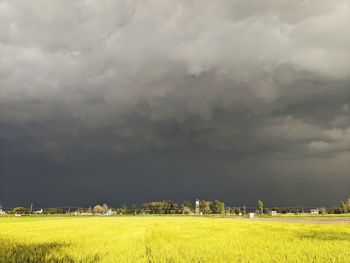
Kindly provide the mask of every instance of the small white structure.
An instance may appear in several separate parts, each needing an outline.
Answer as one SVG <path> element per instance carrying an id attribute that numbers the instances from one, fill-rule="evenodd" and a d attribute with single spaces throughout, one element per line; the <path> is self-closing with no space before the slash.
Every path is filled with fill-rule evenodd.
<path id="1" fill-rule="evenodd" d="M 17 213 L 15 215 L 16 217 L 20 217 L 22 215 Z"/>
<path id="2" fill-rule="evenodd" d="M 116 211 L 111 211 L 113 210 L 109 209 L 108 210 L 105 214 L 105 215 L 110 216 L 112 215 L 116 215 Z"/>
<path id="3" fill-rule="evenodd" d="M 273 211 L 275 210 L 271 211 L 271 216 L 277 216 L 278 215 L 277 211 Z"/>
<path id="4" fill-rule="evenodd" d="M 319 214 L 319 209 L 310 209 L 310 214 Z"/>
<path id="5" fill-rule="evenodd" d="M 199 200 L 196 200 L 195 203 L 195 214 L 199 215 L 200 214 L 200 210 L 199 207 L 200 203 Z"/>
<path id="6" fill-rule="evenodd" d="M 7 213 L 1 209 L 0 210 L 0 215 L 5 215 Z"/>
<path id="7" fill-rule="evenodd" d="M 254 219 L 255 217 L 255 213 L 249 213 L 249 217 L 250 219 Z"/>
<path id="8" fill-rule="evenodd" d="M 43 209 L 39 209 L 41 210 L 34 211 L 34 214 L 43 214 Z"/>

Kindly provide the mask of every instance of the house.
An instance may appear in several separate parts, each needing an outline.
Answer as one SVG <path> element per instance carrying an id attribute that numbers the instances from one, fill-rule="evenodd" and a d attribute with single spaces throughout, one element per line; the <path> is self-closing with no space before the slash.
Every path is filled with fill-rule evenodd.
<path id="1" fill-rule="evenodd" d="M 278 215 L 277 211 L 272 210 L 271 212 L 271 216 L 277 216 Z"/>
<path id="2" fill-rule="evenodd" d="M 317 209 L 310 209 L 310 214 L 319 214 L 319 210 L 320 211 L 317 207 Z"/>
<path id="3" fill-rule="evenodd" d="M 249 213 L 249 218 L 251 219 L 255 218 L 255 213 Z"/>
<path id="4" fill-rule="evenodd" d="M 5 215 L 7 213 L 1 209 L 0 210 L 0 215 Z"/>

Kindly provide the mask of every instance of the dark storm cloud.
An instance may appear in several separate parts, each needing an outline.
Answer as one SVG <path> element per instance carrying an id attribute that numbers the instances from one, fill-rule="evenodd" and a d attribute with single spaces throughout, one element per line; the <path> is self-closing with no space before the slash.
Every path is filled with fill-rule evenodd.
<path id="1" fill-rule="evenodd" d="M 345 185 L 349 185 L 350 137 L 350 36 L 350 6 L 348 1 L 216 1 L 149 1 L 79 1 L 0 1 L 0 80 L 1 198 L 12 204 L 33 201 L 48 205 L 66 203 L 87 204 L 101 199 L 117 203 L 131 201 L 138 202 L 159 198 L 222 198 L 231 203 L 253 202 L 258 198 L 263 198 L 272 204 L 300 204 L 309 200 L 314 204 L 334 204 L 348 195 Z M 60 189 L 66 189 L 63 196 Z"/>

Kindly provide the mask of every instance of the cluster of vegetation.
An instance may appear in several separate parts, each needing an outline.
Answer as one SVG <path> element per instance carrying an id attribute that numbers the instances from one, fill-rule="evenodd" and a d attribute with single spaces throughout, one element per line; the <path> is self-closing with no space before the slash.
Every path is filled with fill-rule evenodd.
<path id="1" fill-rule="evenodd" d="M 279 214 L 287 214 L 291 213 L 295 214 L 306 213 L 310 210 L 302 208 L 285 208 L 275 207 L 265 208 L 264 203 L 260 200 L 257 202 L 256 207 L 250 207 L 246 210 L 246 207 L 233 207 L 225 206 L 224 202 L 219 200 L 209 201 L 210 200 L 197 199 L 199 205 L 197 209 L 196 208 L 194 202 L 189 201 L 185 201 L 180 204 L 172 200 L 167 200 L 148 202 L 141 205 L 143 206 L 137 207 L 134 203 L 129 207 L 126 205 L 121 205 L 120 207 L 114 208 L 106 204 L 99 204 L 85 208 L 82 207 L 78 208 L 45 208 L 39 213 L 44 214 L 65 214 L 69 213 L 86 214 L 105 214 L 109 211 L 114 214 L 122 215 L 131 214 L 129 215 L 144 214 L 203 214 L 207 215 L 211 214 L 224 215 L 222 214 L 237 215 L 246 214 L 247 210 L 259 214 L 271 214 L 272 211 L 276 211 Z M 329 208 L 322 207 L 318 209 L 320 214 L 337 214 L 350 213 L 350 198 L 346 201 L 341 201 L 339 207 Z M 16 207 L 9 211 L 10 214 L 29 214 L 33 213 L 30 208 L 22 207 Z"/>
<path id="2" fill-rule="evenodd" d="M 173 201 L 169 200 L 162 200 L 164 201 L 149 202 L 143 204 L 140 210 L 141 213 L 152 214 L 185 214 L 196 213 L 194 205 L 191 201 L 185 201 L 180 205 Z M 225 205 L 223 201 L 217 200 L 213 201 L 209 201 L 198 199 L 197 200 L 199 203 L 199 207 L 198 212 L 205 214 L 225 214 Z M 226 213 L 230 213 L 232 209 L 228 207 L 226 210 Z"/>
<path id="3" fill-rule="evenodd" d="M 230 262 L 349 262 L 350 254 L 350 224 L 310 224 L 250 221 L 203 217 L 98 217 L 76 218 L 51 216 L 53 217 L 26 217 L 16 220 L 9 217 L 0 217 L 0 262 L 142 262 L 200 262 L 205 263 Z"/>
<path id="4" fill-rule="evenodd" d="M 341 201 L 339 207 L 339 212 L 342 213 L 350 213 L 350 197 L 348 200 L 344 202 L 345 201 Z"/>
<path id="5" fill-rule="evenodd" d="M 24 207 L 16 207 L 7 212 L 10 214 L 21 214 L 21 215 L 25 214 L 29 214 L 33 213 L 30 208 Z M 67 212 L 67 210 L 63 208 L 44 208 L 42 212 L 44 214 L 66 214 Z"/>
<path id="6" fill-rule="evenodd" d="M 190 201 L 183 201 L 180 205 L 176 202 L 172 200 L 163 200 L 161 201 L 156 201 L 144 203 L 138 208 L 134 203 L 129 207 L 126 205 L 122 205 L 117 208 L 113 208 L 106 204 L 98 204 L 94 206 L 87 208 L 79 208 L 74 211 L 80 213 L 97 214 L 105 214 L 109 210 L 117 214 L 132 214 L 130 215 L 139 214 L 186 214 L 195 213 L 194 204 Z M 224 202 L 217 200 L 213 201 L 199 200 L 199 210 L 204 214 L 225 214 L 225 206 Z M 233 214 L 235 210 L 237 212 L 241 210 L 235 208 L 226 208 L 226 213 L 231 211 Z M 46 213 L 45 209 L 43 213 Z"/>
<path id="7" fill-rule="evenodd" d="M 82 207 L 78 208 L 44 208 L 41 214 L 58 214 L 75 213 L 84 214 L 106 214 L 109 210 L 116 214 L 185 214 L 189 214 L 195 212 L 194 204 L 190 201 L 184 201 L 180 205 L 174 201 L 170 200 L 163 200 L 161 201 L 157 201 L 144 203 L 141 207 L 137 207 L 134 203 L 129 207 L 126 205 L 121 205 L 120 207 L 114 208 L 106 204 L 99 204 L 85 208 Z M 227 207 L 225 211 L 225 206 L 224 202 L 217 200 L 213 201 L 199 200 L 199 210 L 204 214 L 212 214 L 237 213 L 241 212 L 240 208 L 233 208 Z M 10 214 L 29 214 L 33 212 L 29 208 L 23 207 L 16 207 L 9 211 Z"/>

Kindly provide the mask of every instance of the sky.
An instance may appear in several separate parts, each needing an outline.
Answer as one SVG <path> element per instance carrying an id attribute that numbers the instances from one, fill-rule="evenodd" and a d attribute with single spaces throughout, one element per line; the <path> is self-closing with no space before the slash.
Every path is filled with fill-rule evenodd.
<path id="1" fill-rule="evenodd" d="M 76 0 L 0 0 L 0 202 L 9 207 L 33 203 L 35 207 L 62 206 L 85 206 L 105 202 L 113 206 L 164 199 L 182 200 L 219 199 L 232 206 L 254 206 L 259 198 L 268 206 L 335 206 L 350 195 L 350 0 L 344 0 L 199 0 Z"/>

